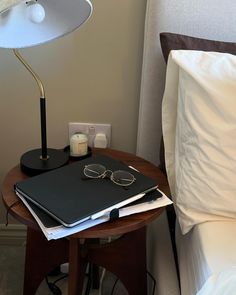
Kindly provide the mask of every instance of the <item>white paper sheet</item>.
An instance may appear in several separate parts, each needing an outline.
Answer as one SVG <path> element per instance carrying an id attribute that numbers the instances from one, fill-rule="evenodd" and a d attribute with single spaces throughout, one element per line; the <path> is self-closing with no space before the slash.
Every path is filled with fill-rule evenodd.
<path id="1" fill-rule="evenodd" d="M 42 230 L 44 234 L 48 240 L 62 238 L 81 231 L 92 227 L 110 220 L 110 215 L 105 215 L 100 217 L 96 219 L 91 219 L 71 228 L 67 228 L 62 225 L 50 228 L 46 228 L 24 198 L 20 194 L 16 192 L 17 195 L 22 201 L 31 213 L 35 219 Z M 157 199 L 154 201 L 144 203 L 119 209 L 119 217 L 122 217 L 137 213 L 139 213 L 165 206 L 172 204 L 172 201 L 163 193 L 158 189 L 156 189 L 162 193 L 162 197 Z"/>

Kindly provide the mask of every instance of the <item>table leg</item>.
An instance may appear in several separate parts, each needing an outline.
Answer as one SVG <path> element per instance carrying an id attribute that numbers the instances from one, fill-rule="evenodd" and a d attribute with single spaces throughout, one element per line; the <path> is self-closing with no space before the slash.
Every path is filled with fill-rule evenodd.
<path id="1" fill-rule="evenodd" d="M 68 291 L 68 295 L 78 295 L 82 294 L 84 277 L 85 275 L 86 267 L 88 262 L 87 259 L 87 250 L 85 245 L 81 245 L 80 243 L 80 239 L 78 238 L 72 238 L 74 237 L 70 238 L 69 257 L 69 272 Z"/>
<path id="2" fill-rule="evenodd" d="M 49 272 L 59 265 L 64 263 L 68 261 L 68 240 L 64 239 L 48 241 L 47 240 L 42 232 L 34 230 L 28 227 L 27 230 L 27 239 L 26 250 L 25 265 L 24 284 L 24 288 L 23 295 L 33 295 L 36 291 L 42 281 Z"/>
<path id="3" fill-rule="evenodd" d="M 104 267 L 108 270 L 115 274 L 122 282 L 126 288 L 130 295 L 147 295 L 147 284 L 146 261 L 146 227 L 141 228 L 141 229 L 125 234 L 120 238 L 110 243 L 103 245 L 91 246 L 88 251 L 88 260 L 96 264 Z"/>

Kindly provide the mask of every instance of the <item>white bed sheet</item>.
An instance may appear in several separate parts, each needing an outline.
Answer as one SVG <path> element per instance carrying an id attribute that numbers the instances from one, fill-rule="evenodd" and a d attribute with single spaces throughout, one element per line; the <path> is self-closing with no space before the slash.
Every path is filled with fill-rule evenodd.
<path id="1" fill-rule="evenodd" d="M 181 284 L 181 295 L 195 295 L 201 289 L 208 278 L 214 274 L 228 269 L 233 266 L 236 266 L 236 222 L 224 222 L 206 222 L 195 226 L 187 235 L 182 235 L 178 226 L 177 225 L 176 239 L 179 263 Z"/>

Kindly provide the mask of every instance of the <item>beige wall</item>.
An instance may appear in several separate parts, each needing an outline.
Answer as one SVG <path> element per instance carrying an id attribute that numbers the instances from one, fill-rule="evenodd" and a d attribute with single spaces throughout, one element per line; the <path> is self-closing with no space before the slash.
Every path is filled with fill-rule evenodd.
<path id="1" fill-rule="evenodd" d="M 103 123 L 112 123 L 112 147 L 118 149 L 135 153 L 136 143 L 140 81 L 142 58 L 144 21 L 146 0 L 93 0 L 94 11 L 92 17 L 81 29 L 61 39 L 42 46 L 21 50 L 22 54 L 44 81 L 47 99 L 48 143 L 50 147 L 61 148 L 68 144 L 68 122 L 73 121 Z M 19 62 L 14 57 L 11 51 L 4 49 L 0 49 L 0 134 L 1 138 L 0 151 L 0 177 L 1 183 L 4 176 L 9 169 L 18 163 L 20 155 L 29 149 L 40 147 L 38 90 L 32 78 Z M 5 223 L 5 210 L 0 202 L 0 223 Z"/>

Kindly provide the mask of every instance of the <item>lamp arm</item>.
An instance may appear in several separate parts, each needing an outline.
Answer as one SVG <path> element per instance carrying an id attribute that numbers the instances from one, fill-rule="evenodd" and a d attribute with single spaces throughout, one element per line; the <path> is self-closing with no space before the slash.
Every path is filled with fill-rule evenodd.
<path id="1" fill-rule="evenodd" d="M 43 84 L 40 78 L 39 77 L 31 67 L 28 63 L 22 56 L 17 49 L 13 49 L 13 51 L 15 55 L 18 59 L 25 67 L 31 74 L 35 80 L 39 88 L 40 93 L 40 97 L 43 98 L 45 98 L 45 92 Z"/>
<path id="2" fill-rule="evenodd" d="M 40 94 L 40 108 L 41 128 L 41 157 L 39 157 L 43 160 L 47 160 L 49 158 L 47 148 L 47 141 L 46 122 L 46 105 L 45 92 L 43 84 L 41 80 L 38 75 L 34 72 L 30 65 L 27 62 L 21 55 L 17 49 L 13 49 L 13 51 L 15 55 L 18 59 L 25 67 L 31 74 L 35 80 L 39 88 Z"/>

